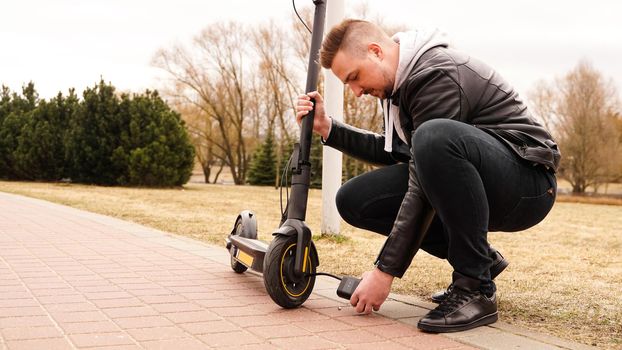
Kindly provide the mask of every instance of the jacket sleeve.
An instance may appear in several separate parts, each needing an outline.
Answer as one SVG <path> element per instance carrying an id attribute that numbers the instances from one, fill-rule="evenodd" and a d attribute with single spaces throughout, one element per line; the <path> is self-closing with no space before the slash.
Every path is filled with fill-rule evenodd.
<path id="1" fill-rule="evenodd" d="M 407 78 L 400 90 L 400 118 L 411 124 L 412 132 L 425 121 L 440 118 L 461 119 L 462 107 L 461 90 L 455 79 L 450 76 L 455 69 L 450 58 L 439 57 L 439 63 L 416 73 Z M 419 184 L 412 158 L 409 162 L 409 176 L 408 189 L 402 202 L 392 229 L 376 261 L 376 266 L 380 270 L 396 277 L 401 278 L 410 265 L 420 247 L 434 216 L 434 211 Z"/>
<path id="2" fill-rule="evenodd" d="M 409 174 L 408 189 L 403 200 L 392 229 L 381 250 L 375 264 L 377 268 L 384 272 L 396 277 L 401 278 L 410 265 L 416 253 L 420 247 L 434 216 L 434 211 L 428 201 L 419 184 L 416 174 L 414 163 L 411 159 L 409 162 Z"/>
<path id="3" fill-rule="evenodd" d="M 342 123 L 331 118 L 332 124 L 327 140 L 323 140 L 323 144 L 336 149 L 355 158 L 377 165 L 391 165 L 397 163 L 388 152 L 384 151 L 384 146 L 385 140 L 384 136 L 361 129 Z"/>

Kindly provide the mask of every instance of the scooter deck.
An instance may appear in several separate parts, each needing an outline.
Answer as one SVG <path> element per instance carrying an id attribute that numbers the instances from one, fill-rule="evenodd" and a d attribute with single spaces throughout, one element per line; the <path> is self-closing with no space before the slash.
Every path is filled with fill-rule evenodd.
<path id="1" fill-rule="evenodd" d="M 238 236 L 229 236 L 230 244 L 238 249 L 231 251 L 232 257 L 244 265 L 258 272 L 263 272 L 263 261 L 269 245 L 268 243 L 255 239 L 251 239 Z"/>

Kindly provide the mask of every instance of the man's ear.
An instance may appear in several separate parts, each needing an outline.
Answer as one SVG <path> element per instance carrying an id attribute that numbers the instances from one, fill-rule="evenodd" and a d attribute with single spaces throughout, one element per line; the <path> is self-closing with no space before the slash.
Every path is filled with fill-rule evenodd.
<path id="1" fill-rule="evenodd" d="M 378 43 L 372 42 L 368 44 L 368 53 L 372 55 L 373 56 L 378 57 L 378 59 L 383 60 L 384 58 L 384 53 L 382 48 Z"/>

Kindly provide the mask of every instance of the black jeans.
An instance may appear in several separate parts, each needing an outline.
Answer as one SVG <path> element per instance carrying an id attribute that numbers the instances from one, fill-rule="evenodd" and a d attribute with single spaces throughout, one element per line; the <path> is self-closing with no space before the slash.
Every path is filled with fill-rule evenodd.
<path id="1" fill-rule="evenodd" d="M 540 222 L 552 208 L 556 193 L 556 180 L 554 174 L 541 165 L 535 166 L 519 157 L 498 139 L 471 125 L 447 119 L 435 119 L 422 124 L 413 135 L 412 150 L 420 184 L 437 213 L 425 237 L 421 248 L 430 254 L 447 260 L 457 273 L 467 277 L 480 280 L 483 292 L 494 292 L 495 287 L 490 277 L 491 253 L 487 238 L 488 231 L 518 231 L 526 229 Z M 398 164 L 377 169 L 356 177 L 346 182 L 337 193 L 336 200 L 337 207 L 343 219 L 351 225 L 385 235 L 389 234 L 407 188 L 408 178 L 408 164 Z"/>

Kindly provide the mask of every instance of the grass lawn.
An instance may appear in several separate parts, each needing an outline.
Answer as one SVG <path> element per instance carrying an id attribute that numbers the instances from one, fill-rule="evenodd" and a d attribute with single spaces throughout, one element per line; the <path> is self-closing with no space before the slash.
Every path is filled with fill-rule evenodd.
<path id="1" fill-rule="evenodd" d="M 503 321 L 588 344 L 610 349 L 622 348 L 622 206 L 564 202 L 559 200 L 546 220 L 530 230 L 514 233 L 491 233 L 488 240 L 510 260 L 510 267 L 497 278 L 500 314 Z M 243 209 L 252 209 L 257 215 L 261 240 L 271 240 L 270 232 L 278 227 L 279 217 L 279 191 L 265 187 L 190 184 L 178 189 L 153 189 L 117 188 L 61 184 L 0 182 L 0 191 L 22 194 L 124 219 L 167 231 L 223 246 L 225 237 L 231 230 L 237 214 Z M 383 237 L 356 229 L 343 223 L 342 229 L 344 240 L 314 236 L 320 259 L 320 271 L 342 274 L 359 275 L 370 268 L 383 242 Z M 446 262 L 420 252 L 405 276 L 394 284 L 393 291 L 427 298 L 432 292 L 446 287 L 450 280 L 451 269 Z M 321 194 L 318 190 L 311 190 L 306 221 L 314 233 L 320 232 Z"/>

